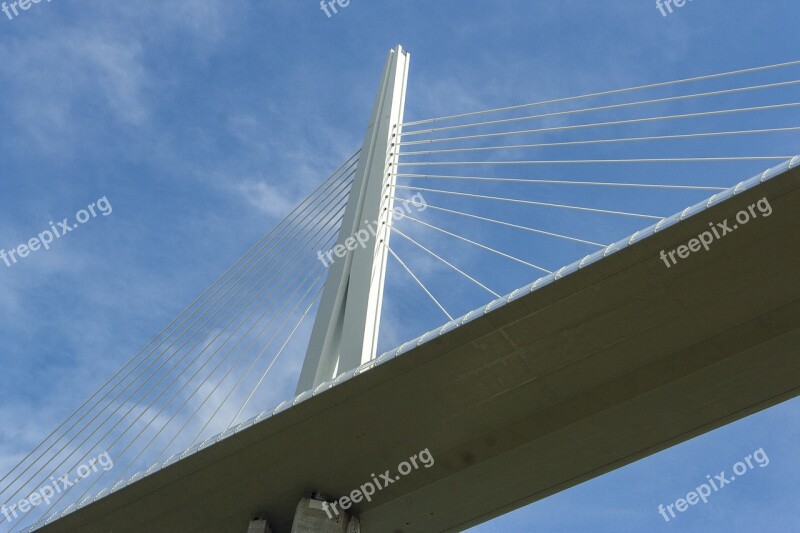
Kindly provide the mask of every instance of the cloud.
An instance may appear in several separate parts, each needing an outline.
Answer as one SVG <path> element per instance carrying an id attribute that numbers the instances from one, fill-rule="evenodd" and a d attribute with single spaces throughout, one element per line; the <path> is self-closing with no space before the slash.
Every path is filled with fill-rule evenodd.
<path id="1" fill-rule="evenodd" d="M 236 185 L 235 190 L 246 200 L 248 204 L 254 207 L 263 213 L 276 218 L 286 215 L 296 203 L 296 200 L 291 198 L 284 192 L 276 188 L 263 181 L 247 180 Z"/>
<path id="2" fill-rule="evenodd" d="M 79 29 L 71 25 L 42 18 L 39 22 L 44 27 L 41 31 L 17 34 L 0 47 L 0 73 L 10 86 L 13 99 L 5 102 L 18 132 L 22 132 L 25 138 L 15 137 L 15 145 L 27 145 L 40 152 L 50 153 L 67 152 L 74 146 L 74 139 L 92 135 L 103 136 L 108 128 L 107 120 L 129 127 L 141 127 L 151 118 L 160 86 L 167 81 L 158 78 L 154 53 L 171 41 L 188 37 L 198 51 L 219 41 L 230 26 L 231 16 L 222 1 L 210 0 L 202 3 L 177 0 L 171 2 L 131 6 L 111 3 L 90 4 L 70 14 L 79 19 L 91 20 L 91 24 L 80 24 Z M 63 10 L 75 7 L 65 4 L 56 9 Z"/>

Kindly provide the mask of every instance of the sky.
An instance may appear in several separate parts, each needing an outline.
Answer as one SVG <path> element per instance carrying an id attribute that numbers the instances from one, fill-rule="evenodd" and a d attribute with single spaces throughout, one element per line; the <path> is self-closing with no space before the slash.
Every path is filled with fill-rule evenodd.
<path id="1" fill-rule="evenodd" d="M 361 145 L 386 52 L 399 43 L 412 54 L 405 119 L 416 120 L 797 60 L 799 9 L 795 1 L 694 0 L 664 17 L 653 0 L 497 0 L 493 2 L 354 0 L 329 18 L 315 0 L 176 0 L 125 2 L 50 0 L 0 21 L 0 249 L 9 250 L 94 203 L 96 214 L 52 245 L 0 270 L 0 472 L 6 472 L 146 343 Z M 479 526 L 474 531 L 789 531 L 797 528 L 799 403 L 795 399 Z M 390 265 L 380 353 L 448 321 L 395 263 Z M 608 244 L 654 222 L 640 219 L 572 218 L 560 212 L 526 212 L 496 206 L 481 212 Z M 609 167 L 593 171 L 592 177 L 700 183 L 726 188 L 779 162 L 749 161 L 687 168 L 679 180 L 669 167 Z M 709 192 L 601 195 L 591 191 L 543 188 L 538 199 L 668 215 L 709 196 Z M 724 155 L 793 155 L 800 152 L 797 132 L 779 137 L 648 146 L 635 153 L 640 157 Z M 474 267 L 473 274 L 502 295 L 541 276 L 516 264 L 494 265 L 472 248 L 427 233 L 429 246 Z M 770 461 L 668 523 L 657 512 L 658 505 L 674 502 L 706 479 L 762 448 Z M 455 317 L 492 299 L 419 252 L 410 263 Z M 533 240 L 525 258 L 552 271 L 595 250 L 575 243 Z M 675 103 L 651 110 L 670 113 L 791 101 L 799 93 L 794 85 L 772 93 L 739 95 L 723 103 Z M 797 111 L 788 109 L 757 118 L 722 118 L 706 123 L 708 130 L 799 125 Z M 791 71 L 646 94 L 654 98 L 743 85 L 799 79 L 800 68 Z M 299 364 L 296 356 L 278 370 L 278 378 L 256 402 L 265 409 L 292 395 Z M 466 225 L 454 225 L 504 249 L 526 246 L 510 235 Z M 634 151 L 591 147 L 549 153 L 557 158 L 630 156 Z M 477 201 L 426 195 L 430 204 L 478 212 Z M 646 135 L 693 131 L 656 125 L 636 130 Z M 399 255 L 410 258 L 414 246 L 393 237 Z M 426 220 L 445 226 L 446 216 L 428 211 Z M 502 168 L 495 175 L 516 176 L 523 170 Z M 619 116 L 616 111 L 592 116 L 595 121 Z M 488 186 L 471 190 L 493 195 L 499 190 Z M 450 159 L 466 161 L 479 156 L 469 153 Z M 596 105 L 626 101 L 615 97 Z"/>

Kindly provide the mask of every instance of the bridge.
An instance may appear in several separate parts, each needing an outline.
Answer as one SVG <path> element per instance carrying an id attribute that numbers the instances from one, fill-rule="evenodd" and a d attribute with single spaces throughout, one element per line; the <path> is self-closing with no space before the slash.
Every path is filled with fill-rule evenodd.
<path id="1" fill-rule="evenodd" d="M 795 156 L 798 137 L 796 92 L 793 62 L 417 121 L 404 120 L 410 55 L 399 46 L 389 53 L 363 146 L 342 165 L 0 481 L 4 501 L 19 501 L 47 483 L 55 473 L 71 472 L 106 450 L 116 466 L 64 489 L 19 518 L 2 516 L 2 526 L 27 531 L 190 531 L 194 532 L 395 531 L 461 531 L 796 396 L 800 387 L 800 289 L 792 280 L 800 268 L 800 157 Z M 440 314 L 419 336 L 380 355 L 378 347 L 390 286 L 400 275 L 426 308 L 411 315 Z M 282 357 L 298 361 L 296 394 L 273 407 L 261 404 L 264 384 Z M 445 293 L 466 286 L 476 295 L 474 309 L 460 316 L 449 308 Z M 557 266 L 542 263 L 541 249 L 574 256 Z M 424 449 L 433 463 L 396 468 Z M 370 482 L 377 486 L 368 499 L 353 493 Z M 768 155 L 752 154 L 758 139 L 772 150 Z M 674 142 L 682 157 L 662 155 Z M 690 207 L 661 211 L 691 198 Z M 532 187 L 542 190 L 536 197 L 520 192 Z M 588 99 L 602 104 L 574 108 Z M 694 92 L 682 88 L 715 84 Z"/>

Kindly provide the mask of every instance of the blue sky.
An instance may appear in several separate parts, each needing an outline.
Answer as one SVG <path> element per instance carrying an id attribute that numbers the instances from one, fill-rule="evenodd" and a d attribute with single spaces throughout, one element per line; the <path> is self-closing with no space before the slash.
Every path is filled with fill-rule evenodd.
<path id="1" fill-rule="evenodd" d="M 15 463 L 360 145 L 387 50 L 400 43 L 413 54 L 405 118 L 413 120 L 795 60 L 800 11 L 795 1 L 695 0 L 664 18 L 651 0 L 500 0 L 493 2 L 352 0 L 350 6 L 328 19 L 315 0 L 178 0 L 126 2 L 55 0 L 34 5 L 11 21 L 0 13 L 0 248 L 10 249 L 105 196 L 114 209 L 8 269 L 0 262 L 0 473 Z M 476 531 L 787 531 L 797 524 L 792 512 L 798 495 L 798 402 L 791 401 L 485 524 Z M 657 504 L 672 502 L 705 480 L 761 447 L 771 461 L 668 525 L 657 514 Z M 443 322 L 422 293 L 403 299 L 388 299 L 381 349 L 388 349 Z M 709 195 L 595 197 L 584 191 L 572 200 L 670 214 Z M 649 222 L 574 220 L 555 215 L 541 223 L 603 242 L 626 235 Z M 717 166 L 704 183 L 726 187 L 774 164 L 762 162 Z M 536 259 L 555 269 L 591 251 L 571 245 L 542 245 Z M 797 134 L 774 142 L 730 144 L 754 155 L 800 153 Z M 484 296 L 454 284 L 442 301 L 458 315 L 486 301 Z M 266 408 L 292 393 L 297 362 L 288 363 L 261 403 Z M 509 265 L 503 275 L 485 276 L 503 294 L 538 277 Z M 436 287 L 445 283 L 434 265 L 419 258 L 416 265 Z M 403 288 L 395 264 L 389 289 L 396 296 Z M 718 155 L 709 144 L 688 146 L 700 155 Z M 788 102 L 798 91 L 791 87 L 775 99 Z M 456 246 L 434 238 L 433 242 L 457 255 Z M 543 190 L 545 199 L 563 201 L 556 191 Z M 649 177 L 667 179 L 669 171 L 660 168 Z M 742 126 L 743 122 L 722 121 L 716 127 Z M 798 69 L 780 79 L 800 79 Z M 646 158 L 665 152 L 651 147 Z M 752 83 L 778 80 L 769 75 Z"/>

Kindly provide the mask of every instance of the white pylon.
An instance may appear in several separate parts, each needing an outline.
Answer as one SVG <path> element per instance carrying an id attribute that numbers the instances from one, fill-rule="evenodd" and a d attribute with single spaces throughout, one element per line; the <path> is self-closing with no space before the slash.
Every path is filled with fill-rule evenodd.
<path id="1" fill-rule="evenodd" d="M 399 45 L 389 52 L 336 245 L 349 249 L 344 257 L 333 256 L 314 325 L 297 389 L 298 393 L 306 391 L 340 374 L 374 358 L 376 353 L 387 259 L 387 248 L 389 237 L 388 222 L 392 212 L 395 181 L 393 169 L 398 159 L 397 151 L 392 145 L 401 134 L 410 56 Z"/>

